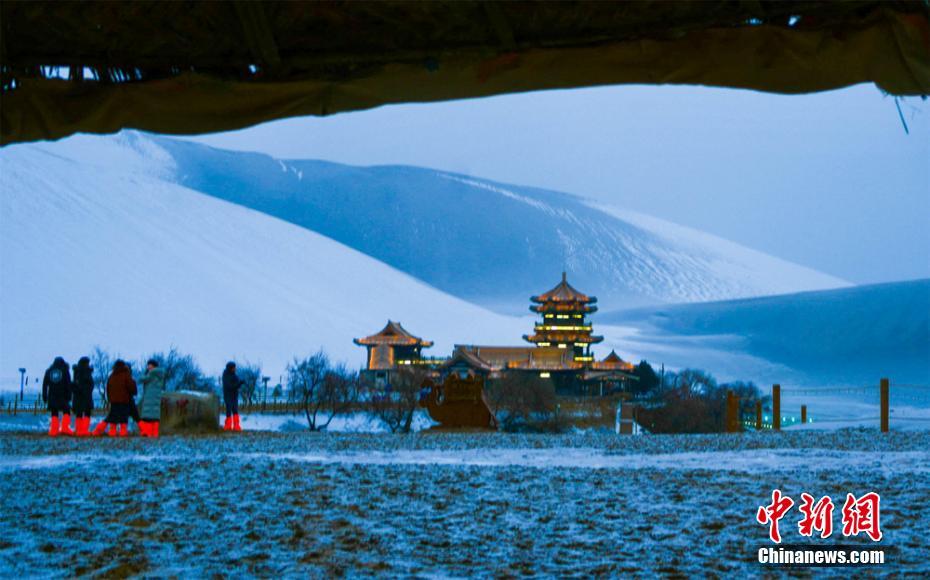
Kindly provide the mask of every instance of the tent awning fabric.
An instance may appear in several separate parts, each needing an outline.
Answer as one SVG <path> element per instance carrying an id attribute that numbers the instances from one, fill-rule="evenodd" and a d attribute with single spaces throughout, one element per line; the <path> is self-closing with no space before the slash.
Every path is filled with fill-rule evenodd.
<path id="1" fill-rule="evenodd" d="M 885 2 L 717 1 L 697 2 L 226 2 L 28 2 L 5 0 L 0 5 L 0 143 L 61 138 L 76 132 L 109 133 L 128 127 L 161 133 L 190 134 L 230 130 L 284 117 L 333 114 L 395 103 L 442 101 L 528 91 L 619 84 L 689 84 L 748 89 L 790 94 L 829 90 L 860 83 L 872 83 L 894 96 L 930 94 L 930 21 L 926 2 Z"/>

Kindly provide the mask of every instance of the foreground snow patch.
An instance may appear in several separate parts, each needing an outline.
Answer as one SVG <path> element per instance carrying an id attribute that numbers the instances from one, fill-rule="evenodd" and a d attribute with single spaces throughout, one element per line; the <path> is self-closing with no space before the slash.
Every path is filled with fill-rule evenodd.
<path id="1" fill-rule="evenodd" d="M 774 449 L 656 454 L 614 454 L 593 448 L 505 449 L 418 450 L 408 449 L 346 453 L 317 452 L 313 453 L 231 453 L 230 457 L 241 462 L 253 464 L 271 461 L 276 462 L 351 465 L 403 465 L 449 467 L 463 466 L 480 467 L 520 467 L 536 469 L 567 468 L 601 470 L 698 470 L 752 473 L 780 471 L 834 472 L 854 467 L 888 475 L 901 474 L 930 473 L 930 452 L 920 451 L 891 452 L 837 451 L 822 449 Z M 9 471 L 57 469 L 66 466 L 142 462 L 209 461 L 215 457 L 207 455 L 183 456 L 138 454 L 81 453 L 40 456 L 0 456 L 0 473 Z"/>
<path id="2" fill-rule="evenodd" d="M 882 453 L 851 451 L 772 449 L 725 452 L 700 452 L 657 454 L 610 454 L 598 449 L 552 448 L 544 449 L 405 450 L 361 453 L 244 453 L 237 456 L 247 460 L 268 460 L 294 462 L 358 465 L 421 465 L 494 467 L 513 466 L 533 468 L 628 469 L 713 470 L 748 472 L 795 470 L 818 471 L 839 471 L 855 466 L 886 473 L 930 473 L 930 452 L 898 452 Z"/>

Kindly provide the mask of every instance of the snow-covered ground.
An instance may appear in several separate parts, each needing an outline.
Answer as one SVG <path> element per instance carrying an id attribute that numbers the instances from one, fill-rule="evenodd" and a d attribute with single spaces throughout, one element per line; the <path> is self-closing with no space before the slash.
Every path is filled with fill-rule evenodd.
<path id="1" fill-rule="evenodd" d="M 847 430 L 842 432 L 638 437 L 603 435 L 534 436 L 426 433 L 404 436 L 351 434 L 247 433 L 210 436 L 83 440 L 0 434 L 0 490 L 6 506 L 0 513 L 0 568 L 9 576 L 101 575 L 106 576 L 243 576 L 312 577 L 336 575 L 462 577 L 502 575 L 563 576 L 754 576 L 773 572 L 756 563 L 757 549 L 768 545 L 767 528 L 754 520 L 758 507 L 769 502 L 773 487 L 797 499 L 802 492 L 839 499 L 872 491 L 881 494 L 882 543 L 876 545 L 863 537 L 807 540 L 798 535 L 796 508 L 781 522 L 785 543 L 852 544 L 867 549 L 892 546 L 885 565 L 871 573 L 927 575 L 925 530 L 930 520 L 926 491 L 930 486 L 930 433 L 892 433 L 881 437 L 873 430 Z"/>

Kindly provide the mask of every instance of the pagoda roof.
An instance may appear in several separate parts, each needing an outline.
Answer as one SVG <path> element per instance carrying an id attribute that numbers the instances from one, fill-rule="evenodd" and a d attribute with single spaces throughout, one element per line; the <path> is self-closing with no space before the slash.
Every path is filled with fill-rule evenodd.
<path id="1" fill-rule="evenodd" d="M 632 363 L 625 361 L 613 350 L 602 360 L 596 362 L 592 365 L 594 369 L 601 370 L 612 370 L 616 369 L 632 371 L 634 367 Z"/>
<path id="2" fill-rule="evenodd" d="M 472 368 L 486 372 L 490 372 L 495 369 L 490 363 L 479 356 L 475 353 L 460 347 L 456 347 L 452 357 L 443 363 L 441 367 L 445 369 L 452 367 L 459 363 L 463 363 Z"/>
<path id="3" fill-rule="evenodd" d="M 589 296 L 577 290 L 568 283 L 566 272 L 563 271 L 561 282 L 555 287 L 541 295 L 531 297 L 531 301 L 539 303 L 554 302 L 576 302 L 585 304 L 596 302 L 597 298 L 593 296 Z"/>
<path id="4" fill-rule="evenodd" d="M 404 329 L 400 323 L 389 320 L 382 330 L 375 334 L 367 337 L 354 339 L 355 344 L 364 346 L 377 345 L 410 346 L 418 345 L 422 347 L 429 347 L 433 345 L 433 341 L 428 341 L 413 335 Z"/>
<path id="5" fill-rule="evenodd" d="M 621 363 L 625 362 L 614 350 L 610 350 L 612 351 L 600 362 L 609 363 Z"/>

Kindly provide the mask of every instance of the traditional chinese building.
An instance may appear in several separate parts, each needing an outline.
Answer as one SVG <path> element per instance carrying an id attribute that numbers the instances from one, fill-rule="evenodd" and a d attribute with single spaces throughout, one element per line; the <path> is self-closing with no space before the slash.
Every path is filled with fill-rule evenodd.
<path id="1" fill-rule="evenodd" d="M 584 394 L 602 396 L 619 391 L 627 390 L 630 381 L 639 381 L 638 377 L 633 374 L 634 364 L 623 360 L 613 349 L 609 355 L 600 361 L 596 361 L 586 367 L 580 378 L 584 385 Z"/>
<path id="2" fill-rule="evenodd" d="M 431 347 L 433 342 L 425 340 L 410 333 L 398 322 L 389 320 L 382 330 L 370 336 L 354 339 L 355 344 L 366 347 L 368 356 L 364 373 L 378 384 L 388 384 L 390 372 L 402 366 L 423 363 L 422 349 Z"/>
<path id="3" fill-rule="evenodd" d="M 541 315 L 543 320 L 535 325 L 534 333 L 523 337 L 527 341 L 539 347 L 553 347 L 570 351 L 575 362 L 592 362 L 591 345 L 602 342 L 604 337 L 592 335 L 592 326 L 586 317 L 597 311 L 596 298 L 580 292 L 567 283 L 567 273 L 563 272 L 561 281 L 557 286 L 545 293 L 537 296 L 532 296 L 530 310 Z"/>

